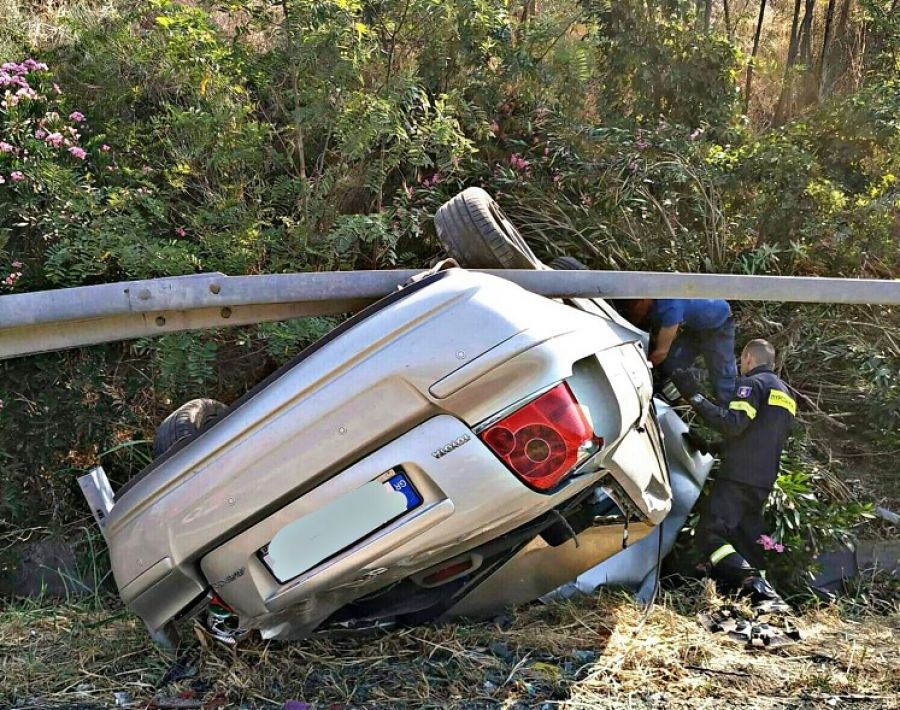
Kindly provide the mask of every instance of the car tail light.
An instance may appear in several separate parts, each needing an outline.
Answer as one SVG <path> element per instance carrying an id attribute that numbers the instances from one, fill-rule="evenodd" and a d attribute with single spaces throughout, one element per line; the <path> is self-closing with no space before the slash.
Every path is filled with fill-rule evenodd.
<path id="1" fill-rule="evenodd" d="M 602 447 L 604 440 L 595 436 L 591 425 L 568 385 L 561 383 L 518 410 L 480 433 L 479 438 L 518 476 L 530 486 L 540 491 L 546 491 L 555 487 L 580 463 Z"/>

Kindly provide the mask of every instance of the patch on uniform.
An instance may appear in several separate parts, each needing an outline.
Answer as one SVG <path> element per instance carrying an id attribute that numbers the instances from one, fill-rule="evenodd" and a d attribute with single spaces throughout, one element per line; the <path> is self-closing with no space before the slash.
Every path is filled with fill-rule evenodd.
<path id="1" fill-rule="evenodd" d="M 737 398 L 748 398 L 752 390 L 751 386 L 742 386 L 737 388 L 736 393 Z"/>

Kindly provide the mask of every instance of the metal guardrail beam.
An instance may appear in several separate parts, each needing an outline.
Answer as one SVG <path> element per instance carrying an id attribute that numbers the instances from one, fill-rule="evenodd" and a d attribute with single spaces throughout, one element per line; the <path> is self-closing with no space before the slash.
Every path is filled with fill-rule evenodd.
<path id="1" fill-rule="evenodd" d="M 0 359 L 185 330 L 202 329 L 355 311 L 397 289 L 421 270 L 322 272 L 228 277 L 215 273 L 98 285 L 5 296 L 0 297 Z M 531 291 L 549 297 L 658 298 L 716 298 L 794 302 L 900 304 L 900 280 L 847 279 L 640 272 L 578 271 L 484 270 L 493 275 L 506 278 Z"/>

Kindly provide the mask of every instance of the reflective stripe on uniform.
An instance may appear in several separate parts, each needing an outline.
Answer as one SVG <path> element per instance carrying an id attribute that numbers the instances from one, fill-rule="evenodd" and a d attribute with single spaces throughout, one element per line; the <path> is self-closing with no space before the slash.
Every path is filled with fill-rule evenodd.
<path id="1" fill-rule="evenodd" d="M 757 410 L 749 402 L 741 400 L 734 400 L 729 403 L 729 409 L 732 410 L 742 411 L 746 413 L 751 420 L 756 418 Z"/>
<path id="2" fill-rule="evenodd" d="M 795 400 L 783 392 L 774 389 L 770 391 L 768 402 L 769 405 L 783 408 L 790 412 L 792 415 L 796 415 L 797 406 Z"/>
<path id="3" fill-rule="evenodd" d="M 736 552 L 735 548 L 730 544 L 726 543 L 710 554 L 710 561 L 714 566 L 727 556 Z"/>

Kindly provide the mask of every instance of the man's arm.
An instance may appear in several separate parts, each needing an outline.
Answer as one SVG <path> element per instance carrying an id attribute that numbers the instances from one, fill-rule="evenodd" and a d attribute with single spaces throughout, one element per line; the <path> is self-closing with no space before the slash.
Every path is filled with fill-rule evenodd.
<path id="1" fill-rule="evenodd" d="M 733 400 L 729 403 L 728 408 L 718 406 L 701 395 L 696 393 L 689 401 L 695 410 L 707 424 L 727 438 L 737 437 L 748 427 L 757 414 L 756 407 L 744 400 Z"/>
<path id="2" fill-rule="evenodd" d="M 727 438 L 738 437 L 756 417 L 762 400 L 761 386 L 751 380 L 740 380 L 733 396 L 727 407 L 721 407 L 706 399 L 699 391 L 699 385 L 693 373 L 687 370 L 679 370 L 672 374 L 672 380 L 676 387 L 709 426 Z"/>
<path id="3" fill-rule="evenodd" d="M 679 323 L 671 326 L 661 327 L 658 332 L 653 350 L 647 359 L 656 367 L 665 360 L 674 341 L 679 328 Z"/>

